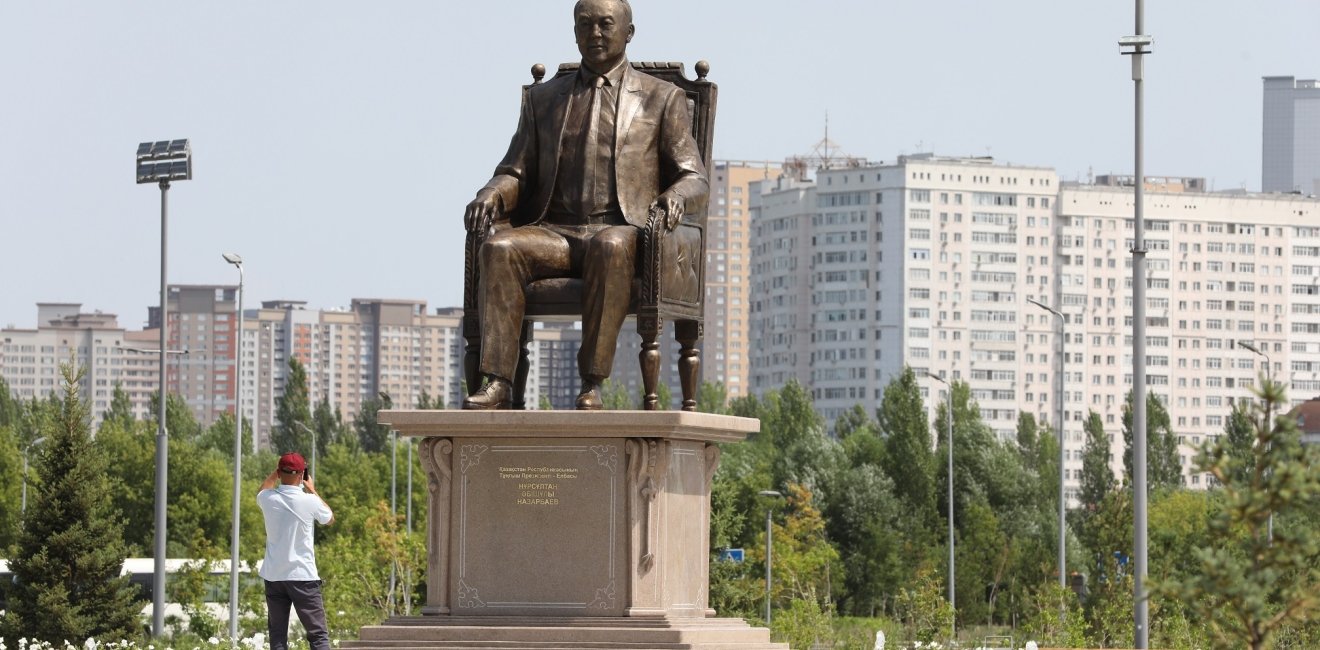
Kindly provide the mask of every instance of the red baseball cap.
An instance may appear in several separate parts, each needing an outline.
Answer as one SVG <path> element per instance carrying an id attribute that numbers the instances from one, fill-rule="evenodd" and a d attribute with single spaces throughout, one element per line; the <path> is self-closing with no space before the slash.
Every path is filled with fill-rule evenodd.
<path id="1" fill-rule="evenodd" d="M 280 457 L 278 464 L 279 469 L 289 471 L 299 472 L 303 471 L 307 468 L 307 464 L 302 456 L 295 452 L 291 452 Z"/>

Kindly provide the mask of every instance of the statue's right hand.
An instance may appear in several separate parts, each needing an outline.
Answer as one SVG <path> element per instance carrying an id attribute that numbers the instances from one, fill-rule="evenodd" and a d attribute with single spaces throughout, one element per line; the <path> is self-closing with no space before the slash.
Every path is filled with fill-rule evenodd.
<path id="1" fill-rule="evenodd" d="M 483 188 L 467 206 L 464 217 L 465 227 L 469 232 L 475 231 L 479 232 L 489 229 L 491 224 L 502 212 L 502 202 L 496 191 L 490 188 Z"/>

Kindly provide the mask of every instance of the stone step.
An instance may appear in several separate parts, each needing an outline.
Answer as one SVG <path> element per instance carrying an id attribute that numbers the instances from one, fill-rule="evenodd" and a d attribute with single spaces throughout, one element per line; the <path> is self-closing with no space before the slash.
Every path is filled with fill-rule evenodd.
<path id="1" fill-rule="evenodd" d="M 787 650 L 787 644 L 770 643 L 769 632 L 766 628 L 753 628 L 740 619 L 646 619 L 567 617 L 429 617 L 396 617 L 381 625 L 361 628 L 359 640 L 341 642 L 340 650 L 441 650 L 483 648 L 506 650 L 592 650 L 597 649 L 644 650 Z"/>

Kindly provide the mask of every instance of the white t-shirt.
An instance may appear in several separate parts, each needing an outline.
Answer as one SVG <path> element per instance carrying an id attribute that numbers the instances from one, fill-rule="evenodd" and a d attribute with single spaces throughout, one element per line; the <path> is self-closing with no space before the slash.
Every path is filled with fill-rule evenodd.
<path id="1" fill-rule="evenodd" d="M 280 485 L 275 488 L 261 491 L 256 498 L 264 516 L 267 539 L 264 561 L 259 571 L 261 578 L 270 581 L 319 581 L 313 545 L 313 519 L 325 526 L 333 517 L 331 510 L 318 496 L 304 492 L 301 486 Z"/>

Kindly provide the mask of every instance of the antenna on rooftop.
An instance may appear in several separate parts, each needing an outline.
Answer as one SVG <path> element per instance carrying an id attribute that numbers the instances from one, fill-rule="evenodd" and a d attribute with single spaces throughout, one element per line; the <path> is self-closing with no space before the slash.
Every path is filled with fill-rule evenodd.
<path id="1" fill-rule="evenodd" d="M 814 145 L 810 153 L 805 155 L 797 155 L 786 158 L 783 167 L 786 174 L 801 181 L 807 180 L 809 170 L 816 170 L 840 168 L 855 168 L 867 165 L 866 158 L 844 155 L 839 145 L 829 138 L 829 122 L 828 111 L 826 111 L 824 126 L 824 137 Z"/>

